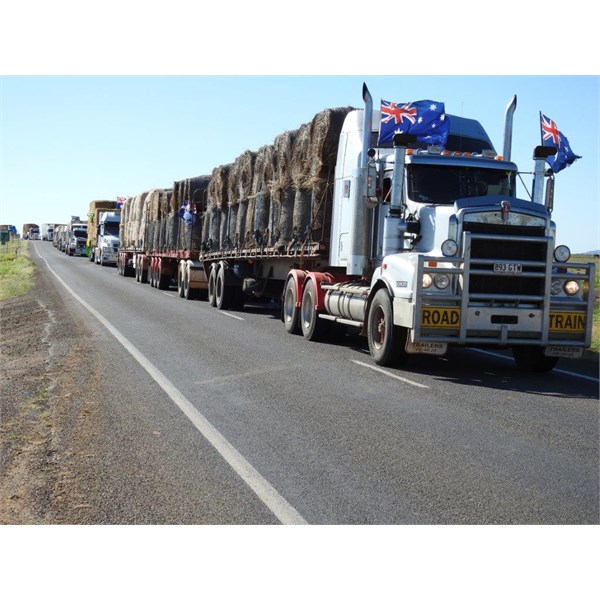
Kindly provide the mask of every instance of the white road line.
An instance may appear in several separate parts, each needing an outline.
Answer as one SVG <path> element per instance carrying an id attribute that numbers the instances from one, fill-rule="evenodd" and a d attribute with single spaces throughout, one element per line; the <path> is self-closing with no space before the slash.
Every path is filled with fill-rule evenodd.
<path id="1" fill-rule="evenodd" d="M 573 372 L 555 368 L 552 372 L 563 374 L 597 383 L 600 383 L 600 379 L 585 375 Z M 483 350 L 479 349 L 471 348 L 465 348 L 468 350 L 473 352 L 477 352 L 483 354 L 510 361 L 514 361 L 512 357 Z"/>
<path id="2" fill-rule="evenodd" d="M 401 381 L 407 383 L 416 387 L 429 389 L 429 386 L 422 384 L 400 376 L 396 375 L 376 366 L 366 363 L 352 359 L 352 363 L 353 362 L 357 364 L 368 368 L 383 374 L 387 376 Z"/>
<path id="3" fill-rule="evenodd" d="M 245 319 L 235 315 L 233 315 L 229 313 L 222 311 L 221 310 L 221 314 L 222 314 L 235 319 L 242 320 L 242 321 L 245 320 Z"/>
<path id="4" fill-rule="evenodd" d="M 279 520 L 283 524 L 307 524 L 304 518 L 273 487 L 220 433 L 148 359 L 104 317 L 74 291 L 66 283 L 50 266 L 47 260 L 40 256 L 36 247 L 36 254 L 45 261 L 49 270 L 70 294 L 95 317 L 106 328 L 146 371 L 190 420 L 196 428 L 209 442 L 258 497 L 263 503 Z"/>
<path id="5" fill-rule="evenodd" d="M 162 293 L 172 298 L 177 298 L 179 297 L 178 294 L 176 294 L 171 292 L 167 292 L 163 291 Z"/>

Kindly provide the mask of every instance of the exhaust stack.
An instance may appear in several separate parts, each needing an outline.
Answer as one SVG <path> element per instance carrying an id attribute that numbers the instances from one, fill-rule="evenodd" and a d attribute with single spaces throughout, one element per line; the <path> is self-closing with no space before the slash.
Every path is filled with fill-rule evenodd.
<path id="1" fill-rule="evenodd" d="M 517 97 L 515 94 L 506 108 L 505 117 L 504 145 L 503 150 L 503 156 L 504 160 L 509 161 L 511 160 L 512 141 L 513 117 L 517 104 Z"/>

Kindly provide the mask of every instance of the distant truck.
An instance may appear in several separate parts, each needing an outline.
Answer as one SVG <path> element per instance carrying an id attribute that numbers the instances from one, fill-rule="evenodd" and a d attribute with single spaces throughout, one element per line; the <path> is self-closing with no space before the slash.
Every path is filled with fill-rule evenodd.
<path id="1" fill-rule="evenodd" d="M 33 223 L 23 224 L 22 234 L 24 239 L 35 240 L 40 240 L 40 230 L 39 225 Z"/>
<path id="2" fill-rule="evenodd" d="M 50 223 L 42 223 L 40 230 L 41 240 L 44 241 L 53 241 L 54 224 Z"/>
<path id="3" fill-rule="evenodd" d="M 67 232 L 68 239 L 64 249 L 65 253 L 72 256 L 86 256 L 87 229 L 87 223 L 82 221 L 78 216 L 72 216 Z"/>

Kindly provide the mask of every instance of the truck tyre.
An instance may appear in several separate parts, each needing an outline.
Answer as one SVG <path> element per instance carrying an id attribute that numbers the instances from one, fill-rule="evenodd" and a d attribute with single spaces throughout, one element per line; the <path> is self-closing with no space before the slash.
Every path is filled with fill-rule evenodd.
<path id="1" fill-rule="evenodd" d="M 232 297 L 232 288 L 226 285 L 226 269 L 221 265 L 216 275 L 215 286 L 215 306 L 220 310 L 230 309 Z"/>
<path id="2" fill-rule="evenodd" d="M 156 278 L 157 288 L 160 290 L 166 290 L 169 288 L 170 280 L 170 275 L 168 275 L 163 272 L 163 268 L 162 261 L 159 261 L 157 273 Z"/>
<path id="3" fill-rule="evenodd" d="M 513 346 L 512 351 L 515 362 L 520 370 L 540 373 L 549 372 L 555 367 L 558 361 L 558 357 L 548 357 L 544 355 L 544 349 L 536 346 Z"/>
<path id="4" fill-rule="evenodd" d="M 183 274 L 183 279 L 182 283 L 183 289 L 183 297 L 187 300 L 191 300 L 196 299 L 198 295 L 198 291 L 195 289 L 190 287 L 190 268 L 189 264 L 185 263 L 182 268 Z"/>
<path id="5" fill-rule="evenodd" d="M 297 302 L 297 288 L 295 279 L 293 277 L 289 277 L 284 290 L 283 303 L 283 319 L 286 331 L 291 334 L 300 334 L 300 309 L 296 306 Z"/>
<path id="6" fill-rule="evenodd" d="M 90 249 L 89 260 L 90 262 L 94 262 L 94 252 L 93 248 Z"/>
<path id="7" fill-rule="evenodd" d="M 184 291 L 184 284 L 185 270 L 184 261 L 180 261 L 178 268 L 178 276 L 177 280 L 178 294 L 180 298 L 185 298 Z"/>
<path id="8" fill-rule="evenodd" d="M 407 358 L 405 347 L 407 335 L 407 328 L 394 326 L 392 304 L 388 291 L 382 288 L 377 291 L 373 299 L 367 318 L 367 334 L 370 353 L 378 365 L 385 366 L 402 363 Z"/>
<path id="9" fill-rule="evenodd" d="M 208 281 L 208 301 L 211 307 L 216 307 L 216 282 L 217 268 L 218 268 L 215 264 L 211 264 L 210 271 Z"/>
<path id="10" fill-rule="evenodd" d="M 304 289 L 300 310 L 300 324 L 302 332 L 305 338 L 311 341 L 318 341 L 324 339 L 330 331 L 331 327 L 331 321 L 320 319 L 316 308 L 317 302 L 317 291 L 313 279 L 308 279 Z"/>

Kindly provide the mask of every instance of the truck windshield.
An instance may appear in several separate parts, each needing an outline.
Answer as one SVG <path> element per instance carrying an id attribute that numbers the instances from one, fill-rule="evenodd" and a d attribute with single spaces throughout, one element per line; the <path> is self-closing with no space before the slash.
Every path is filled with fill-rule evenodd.
<path id="1" fill-rule="evenodd" d="M 105 222 L 104 227 L 104 235 L 109 235 L 117 237 L 119 237 L 119 223 L 113 222 Z"/>
<path id="2" fill-rule="evenodd" d="M 498 169 L 491 169 L 455 166 L 411 164 L 408 168 L 407 182 L 408 186 L 408 195 L 411 200 L 424 203 L 453 204 L 457 199 L 481 196 L 499 195 L 515 196 L 515 172 Z"/>
<path id="3" fill-rule="evenodd" d="M 73 231 L 74 236 L 77 238 L 87 238 L 87 230 L 77 229 Z"/>

